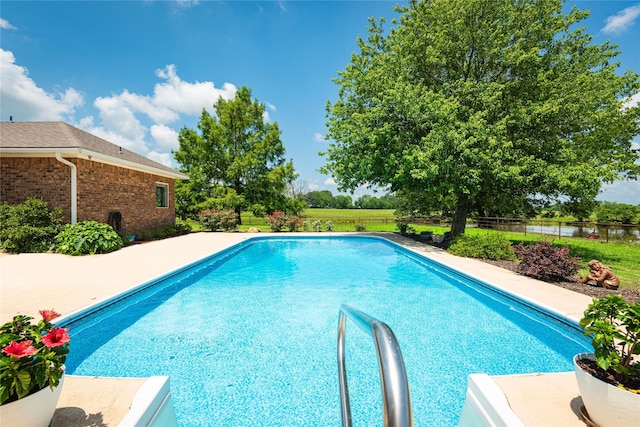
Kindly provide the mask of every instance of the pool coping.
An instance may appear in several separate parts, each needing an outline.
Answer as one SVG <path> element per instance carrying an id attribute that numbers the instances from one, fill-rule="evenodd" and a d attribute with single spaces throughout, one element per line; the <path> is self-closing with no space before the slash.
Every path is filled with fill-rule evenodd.
<path id="1" fill-rule="evenodd" d="M 221 233 L 193 233 L 188 235 L 151 243 L 131 246 L 111 254 L 82 257 L 72 257 L 56 254 L 42 254 L 0 255 L 1 286 L 0 315 L 3 323 L 16 313 L 28 314 L 37 317 L 38 310 L 44 308 L 54 308 L 65 315 L 61 320 L 87 312 L 99 304 L 114 299 L 117 294 L 146 286 L 172 271 L 185 268 L 248 239 L 259 237 L 273 237 L 277 234 Z M 477 260 L 453 256 L 440 249 L 414 241 L 394 233 L 324 233 L 279 233 L 277 237 L 365 236 L 382 237 L 420 255 L 431 259 L 442 266 L 453 269 L 511 295 L 515 295 L 530 303 L 548 310 L 558 317 L 575 324 L 592 298 L 547 283 L 541 282 Z M 569 417 L 574 415 L 568 404 L 565 409 Z"/>

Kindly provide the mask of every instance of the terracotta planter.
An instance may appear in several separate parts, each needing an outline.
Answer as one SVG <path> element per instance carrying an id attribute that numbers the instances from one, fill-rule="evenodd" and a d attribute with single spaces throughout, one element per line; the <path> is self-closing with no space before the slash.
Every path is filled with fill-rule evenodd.
<path id="1" fill-rule="evenodd" d="M 640 395 L 632 393 L 628 391 L 614 386 L 598 379 L 594 377 L 580 367 L 576 362 L 582 359 L 595 360 L 593 353 L 582 353 L 574 356 L 574 369 L 579 390 L 585 407 L 591 421 L 600 427 L 609 427 L 640 426 Z"/>
<path id="2" fill-rule="evenodd" d="M 52 390 L 48 387 L 42 389 L 21 399 L 0 406 L 0 420 L 2 426 L 21 427 L 45 427 L 49 426 L 53 417 L 61 391 L 64 380 L 64 374 L 57 387 Z"/>

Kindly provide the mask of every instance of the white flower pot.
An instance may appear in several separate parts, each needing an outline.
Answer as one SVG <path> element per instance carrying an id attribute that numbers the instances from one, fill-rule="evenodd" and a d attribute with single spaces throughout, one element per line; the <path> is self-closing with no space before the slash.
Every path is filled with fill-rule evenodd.
<path id="1" fill-rule="evenodd" d="M 635 427 L 640 426 L 640 394 L 636 394 L 614 386 L 594 377 L 580 367 L 576 362 L 582 359 L 595 360 L 593 353 L 579 353 L 574 358 L 574 369 L 579 390 L 586 410 L 591 421 L 600 427 Z"/>
<path id="2" fill-rule="evenodd" d="M 48 386 L 34 393 L 16 401 L 4 404 L 0 406 L 0 422 L 2 427 L 45 427 L 49 426 L 53 417 L 61 391 L 64 380 L 63 374 L 57 387 L 52 390 Z"/>

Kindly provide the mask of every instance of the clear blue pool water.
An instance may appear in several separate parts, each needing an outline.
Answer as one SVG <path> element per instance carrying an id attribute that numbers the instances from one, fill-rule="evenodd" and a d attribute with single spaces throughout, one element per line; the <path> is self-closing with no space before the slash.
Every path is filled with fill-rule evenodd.
<path id="1" fill-rule="evenodd" d="M 165 279 L 125 299 L 65 325 L 71 328 L 72 350 L 67 360 L 67 371 L 75 375 L 147 377 L 153 375 L 169 375 L 178 421 L 185 426 L 340 426 L 340 413 L 336 350 L 338 310 L 344 302 L 386 323 L 393 329 L 402 349 L 409 380 L 416 426 L 456 426 L 464 401 L 468 374 L 482 372 L 490 375 L 570 371 L 572 355 L 589 350 L 589 343 L 576 328 L 546 316 L 383 239 L 362 237 L 326 238 L 256 238 Z M 348 321 L 346 339 L 347 364 L 354 426 L 381 425 L 382 413 L 378 367 L 372 339 Z"/>

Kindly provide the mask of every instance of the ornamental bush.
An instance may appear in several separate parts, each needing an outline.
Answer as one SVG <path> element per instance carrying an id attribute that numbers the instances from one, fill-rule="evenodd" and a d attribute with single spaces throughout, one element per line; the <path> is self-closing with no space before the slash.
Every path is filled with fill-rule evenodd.
<path id="1" fill-rule="evenodd" d="M 281 231 L 285 228 L 286 224 L 286 216 L 284 212 L 280 210 L 276 210 L 270 215 L 268 219 L 269 225 L 272 231 L 277 232 Z"/>
<path id="2" fill-rule="evenodd" d="M 542 241 L 534 244 L 525 245 L 521 243 L 513 248 L 517 258 L 521 260 L 517 268 L 518 273 L 548 282 L 561 281 L 571 277 L 578 272 L 580 259 L 571 255 L 568 247 L 559 248 L 546 241 Z"/>
<path id="3" fill-rule="evenodd" d="M 284 212 L 280 210 L 276 210 L 270 215 L 268 219 L 269 225 L 272 231 L 277 232 L 282 231 L 284 228 L 292 232 L 296 232 L 299 228 L 303 226 L 303 221 L 299 216 L 295 215 L 291 215 Z"/>
<path id="4" fill-rule="evenodd" d="M 464 257 L 497 260 L 515 260 L 515 255 L 511 246 L 511 242 L 503 236 L 499 234 L 473 235 L 462 234 L 454 239 L 447 251 L 451 254 Z"/>
<path id="5" fill-rule="evenodd" d="M 47 203 L 38 197 L 29 197 L 23 204 L 9 205 L 5 202 L 0 205 L 0 248 L 10 253 L 45 252 L 53 247 L 56 235 L 63 229 L 60 208 L 55 208 L 50 210 Z"/>
<path id="6" fill-rule="evenodd" d="M 334 225 L 332 221 L 331 220 L 327 220 L 325 223 L 325 230 L 328 231 L 333 231 L 334 227 Z"/>
<path id="7" fill-rule="evenodd" d="M 73 225 L 66 225 L 64 230 L 56 236 L 56 252 L 71 255 L 94 254 L 102 254 L 112 252 L 119 249 L 123 246 L 122 238 L 118 234 L 110 225 L 94 221 L 83 221 Z"/>
<path id="8" fill-rule="evenodd" d="M 199 222 L 203 230 L 216 231 L 234 231 L 238 229 L 238 214 L 233 209 L 225 210 L 219 210 L 214 208 L 198 211 L 198 216 Z"/>
<path id="9" fill-rule="evenodd" d="M 299 216 L 293 215 L 286 215 L 285 217 L 285 221 L 287 225 L 288 230 L 292 232 L 296 232 L 302 225 L 302 220 Z"/>

